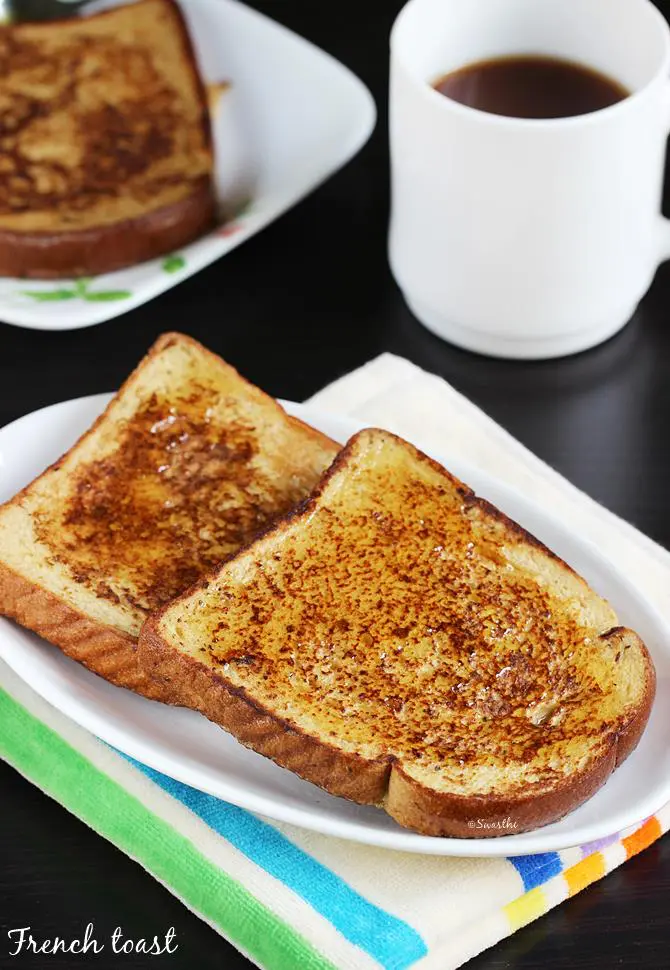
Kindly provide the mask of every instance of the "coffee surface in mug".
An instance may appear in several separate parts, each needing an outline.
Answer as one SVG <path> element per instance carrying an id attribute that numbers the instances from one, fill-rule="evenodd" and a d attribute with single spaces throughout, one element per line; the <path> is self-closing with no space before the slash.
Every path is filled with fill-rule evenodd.
<path id="1" fill-rule="evenodd" d="M 626 98 L 630 92 L 619 82 L 585 65 L 553 57 L 536 55 L 513 55 L 475 62 L 440 77 L 433 85 L 436 91 L 461 104 L 489 113 L 519 118 L 542 119 L 570 117 L 590 113 L 610 106 Z"/>

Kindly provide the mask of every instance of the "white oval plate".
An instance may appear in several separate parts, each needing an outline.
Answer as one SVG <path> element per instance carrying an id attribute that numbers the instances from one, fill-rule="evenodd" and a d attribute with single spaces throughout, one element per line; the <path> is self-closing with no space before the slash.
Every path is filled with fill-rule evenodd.
<path id="1" fill-rule="evenodd" d="M 236 214 L 212 232 L 171 255 L 85 281 L 61 280 L 49 282 L 0 278 L 0 320 L 27 328 L 58 330 L 87 327 L 119 315 L 151 299 L 200 270 L 264 228 L 342 166 L 364 145 L 374 128 L 376 113 L 373 98 L 360 80 L 334 58 L 276 22 L 234 0 L 180 0 L 190 31 L 203 78 L 208 83 L 231 82 L 212 115 L 218 197 Z M 119 4 L 119 0 L 104 0 L 87 8 L 87 12 Z"/>
<path id="2" fill-rule="evenodd" d="M 649 724 L 636 751 L 591 800 L 559 822 L 529 833 L 490 839 L 457 840 L 426 837 L 404 830 L 382 811 L 331 796 L 241 745 L 229 735 L 197 713 L 152 702 L 111 685 L 63 655 L 59 650 L 8 620 L 0 618 L 0 655 L 37 693 L 71 719 L 130 756 L 189 785 L 264 816 L 334 836 L 393 849 L 436 855 L 504 856 L 552 851 L 606 837 L 651 815 L 670 799 L 670 634 L 663 621 L 623 575 L 591 546 L 572 534 L 569 528 L 484 472 L 461 461 L 434 455 L 448 468 L 555 550 L 614 605 L 622 622 L 640 633 L 652 653 L 658 676 L 657 695 Z M 66 451 L 103 409 L 111 395 L 98 395 L 50 406 L 27 416 L 0 430 L 0 501 L 5 501 Z M 363 426 L 360 422 L 316 412 L 305 406 L 287 403 L 286 408 L 342 443 Z"/>

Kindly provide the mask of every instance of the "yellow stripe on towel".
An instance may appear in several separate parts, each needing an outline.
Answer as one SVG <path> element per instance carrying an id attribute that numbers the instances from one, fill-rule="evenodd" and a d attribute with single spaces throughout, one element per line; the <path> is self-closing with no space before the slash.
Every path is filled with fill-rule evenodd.
<path id="1" fill-rule="evenodd" d="M 590 884 L 606 874 L 605 859 L 601 852 L 596 852 L 564 871 L 564 876 L 568 886 L 569 896 L 572 896 L 579 892 Z"/>
<path id="2" fill-rule="evenodd" d="M 504 907 L 504 911 L 508 918 L 513 932 L 531 922 L 548 911 L 549 907 L 545 894 L 540 887 L 536 887 Z"/>

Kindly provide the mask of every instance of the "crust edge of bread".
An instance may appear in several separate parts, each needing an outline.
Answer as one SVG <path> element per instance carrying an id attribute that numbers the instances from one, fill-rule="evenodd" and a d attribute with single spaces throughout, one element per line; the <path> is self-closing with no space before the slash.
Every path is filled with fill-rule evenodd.
<path id="1" fill-rule="evenodd" d="M 298 427 L 319 443 L 332 445 L 338 450 L 342 447 L 317 429 L 286 411 L 278 401 L 239 373 L 235 367 L 191 336 L 177 331 L 167 331 L 160 334 L 125 379 L 101 412 L 93 422 L 73 443 L 68 450 L 9 499 L 0 504 L 0 515 L 5 507 L 17 503 L 29 493 L 33 486 L 47 474 L 57 471 L 70 454 L 77 449 L 98 430 L 99 426 L 107 419 L 114 403 L 129 390 L 149 363 L 165 349 L 175 343 L 186 344 L 208 359 L 234 373 L 243 384 L 262 397 L 266 403 L 284 414 L 292 426 Z"/>
<path id="2" fill-rule="evenodd" d="M 622 720 L 620 729 L 583 771 L 577 771 L 550 788 L 527 785 L 521 794 L 467 796 L 435 791 L 412 779 L 392 755 L 372 759 L 355 752 L 347 752 L 296 727 L 252 698 L 245 690 L 228 684 L 207 666 L 170 648 L 156 629 L 158 620 L 155 614 L 143 625 L 138 646 L 138 663 L 159 684 L 163 701 L 193 708 L 233 735 L 240 743 L 334 795 L 382 808 L 398 823 L 422 835 L 461 838 L 498 837 L 532 830 L 557 821 L 593 796 L 615 770 L 635 749 L 647 724 L 655 693 L 655 673 L 650 661 L 645 665 L 646 679 L 643 698 L 630 717 Z M 616 628 L 620 633 L 640 639 L 631 630 Z"/>
<path id="3" fill-rule="evenodd" d="M 192 658 L 167 648 L 156 628 L 158 611 L 143 624 L 138 644 L 138 661 L 148 674 L 161 684 L 167 702 L 196 710 L 235 736 L 241 743 L 285 768 L 331 792 L 362 804 L 381 805 L 387 788 L 392 758 L 368 759 L 357 753 L 344 752 L 293 726 L 287 721 L 252 698 L 246 690 L 226 683 L 211 669 Z"/>
<path id="4" fill-rule="evenodd" d="M 159 695 L 154 681 L 137 662 L 137 644 L 134 637 L 109 625 L 97 621 L 69 605 L 60 597 L 16 572 L 5 564 L 0 562 L 0 596 L 4 614 L 59 648 L 63 653 L 116 686 L 126 687 L 151 699 L 157 699 Z"/>
<path id="5" fill-rule="evenodd" d="M 44 280 L 74 277 L 102 275 L 158 257 L 188 244 L 214 228 L 217 220 L 217 206 L 212 173 L 196 180 L 190 193 L 178 201 L 146 211 L 139 216 L 81 230 L 57 230 L 50 232 L 22 232 L 0 228 L 0 276 Z M 197 65 L 197 58 L 182 10 L 176 0 L 162 0 L 163 6 L 169 9 L 179 36 L 184 58 L 193 78 L 201 111 L 200 121 L 203 137 L 203 146 L 213 160 L 213 140 L 206 88 Z M 65 29 L 83 18 L 71 17 L 49 23 L 49 29 Z M 96 18 L 114 17 L 123 7 L 113 7 L 94 14 Z"/>
<path id="6" fill-rule="evenodd" d="M 117 686 L 124 687 L 151 699 L 171 702 L 164 694 L 162 685 L 149 676 L 137 662 L 137 638 L 129 633 L 91 617 L 67 603 L 63 597 L 48 590 L 32 579 L 18 572 L 0 559 L 0 614 L 10 617 L 56 646 L 95 673 Z M 140 379 L 145 367 L 165 349 L 175 343 L 190 346 L 207 360 L 230 371 L 268 406 L 284 414 L 292 427 L 299 428 L 319 445 L 341 447 L 321 432 L 285 411 L 277 401 L 245 378 L 229 363 L 190 336 L 170 330 L 159 336 L 124 381 L 102 412 L 65 453 L 5 503 L 0 504 L 0 516 L 4 507 L 19 504 L 29 495 L 33 486 L 47 475 L 58 471 L 64 461 L 98 430 L 99 426 L 106 421 L 115 402 Z"/>
<path id="7" fill-rule="evenodd" d="M 146 212 L 136 217 L 82 230 L 26 233 L 0 228 L 0 275 L 17 278 L 48 279 L 101 275 L 163 255 L 190 243 L 212 229 L 216 222 L 216 205 L 210 179 L 204 176 L 197 180 L 191 193 L 178 201 Z"/>
<path id="8" fill-rule="evenodd" d="M 656 674 L 647 647 L 634 631 L 618 626 L 599 634 L 601 639 L 615 635 L 633 639 L 644 658 L 645 682 L 640 701 L 596 757 L 590 760 L 584 770 L 576 771 L 552 787 L 527 785 L 517 798 L 514 794 L 467 796 L 435 791 L 410 778 L 393 755 L 372 759 L 343 750 L 296 727 L 252 698 L 244 688 L 237 687 L 206 665 L 172 647 L 161 635 L 159 625 L 165 612 L 214 580 L 225 562 L 148 618 L 141 628 L 138 643 L 138 661 L 148 676 L 162 682 L 165 702 L 193 708 L 235 736 L 239 742 L 334 795 L 382 808 L 404 827 L 424 835 L 457 838 L 492 837 L 529 831 L 557 821 L 590 798 L 637 746 L 649 718 L 655 694 Z M 356 433 L 337 456 L 309 497 L 232 556 L 236 558 L 262 541 L 265 536 L 288 529 L 296 519 L 310 514 L 335 473 L 346 463 L 356 440 L 366 431 Z M 449 479 L 469 504 L 478 504 L 487 512 L 511 527 L 516 535 L 552 557 L 574 576 L 579 575 L 543 543 L 473 491 L 433 459 L 411 446 L 415 453 Z M 494 824 L 508 819 L 517 826 L 508 830 Z M 472 821 L 482 821 L 482 829 L 467 824 Z"/>
<path id="9" fill-rule="evenodd" d="M 640 702 L 628 717 L 620 716 L 620 725 L 598 755 L 588 763 L 584 770 L 571 773 L 559 783 L 546 790 L 529 784 L 517 798 L 512 795 L 459 796 L 430 790 L 407 775 L 400 766 L 394 766 L 384 807 L 388 813 L 402 825 L 427 835 L 469 838 L 493 837 L 530 831 L 559 820 L 592 797 L 637 746 L 649 718 L 655 694 L 655 672 L 646 647 L 634 632 L 621 626 L 602 634 L 601 639 L 609 638 L 613 633 L 635 641 L 645 657 L 645 684 Z"/>

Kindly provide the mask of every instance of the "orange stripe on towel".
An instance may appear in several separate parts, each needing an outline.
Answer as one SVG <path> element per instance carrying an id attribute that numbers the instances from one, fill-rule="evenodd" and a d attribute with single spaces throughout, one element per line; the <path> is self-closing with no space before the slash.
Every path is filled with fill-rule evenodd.
<path id="1" fill-rule="evenodd" d="M 655 816 L 653 816 L 631 835 L 621 840 L 626 852 L 628 858 L 630 858 L 649 846 L 662 835 L 662 830 L 659 822 Z"/>

